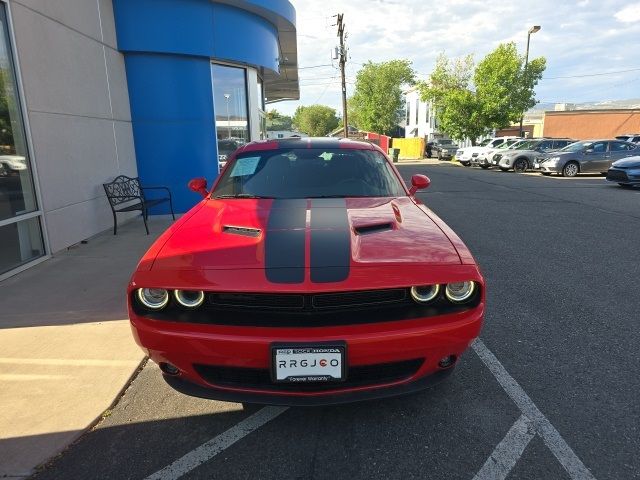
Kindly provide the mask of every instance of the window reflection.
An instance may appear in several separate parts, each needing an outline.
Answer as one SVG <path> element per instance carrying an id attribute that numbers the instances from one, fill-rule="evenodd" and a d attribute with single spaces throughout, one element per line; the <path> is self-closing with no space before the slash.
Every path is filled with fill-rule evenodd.
<path id="1" fill-rule="evenodd" d="M 37 210 L 35 196 L 22 116 L 20 109 L 14 68 L 7 25 L 6 6 L 0 2 L 0 221 L 7 220 Z M 0 273 L 22 264 L 44 253 L 38 217 L 20 222 L 6 224 L 0 228 Z"/>
<path id="2" fill-rule="evenodd" d="M 226 162 L 227 156 L 239 147 L 249 141 L 249 132 L 247 98 L 247 83 L 245 69 L 223 65 L 212 64 L 212 71 L 214 102 L 215 117 L 218 145 L 218 158 L 221 163 Z"/>

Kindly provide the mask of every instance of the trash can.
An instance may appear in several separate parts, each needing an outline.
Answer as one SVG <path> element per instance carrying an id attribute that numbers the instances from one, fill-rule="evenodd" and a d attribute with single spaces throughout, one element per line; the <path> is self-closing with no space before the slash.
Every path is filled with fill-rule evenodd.
<path id="1" fill-rule="evenodd" d="M 397 163 L 399 158 L 400 149 L 398 148 L 389 148 L 388 153 L 394 163 Z"/>

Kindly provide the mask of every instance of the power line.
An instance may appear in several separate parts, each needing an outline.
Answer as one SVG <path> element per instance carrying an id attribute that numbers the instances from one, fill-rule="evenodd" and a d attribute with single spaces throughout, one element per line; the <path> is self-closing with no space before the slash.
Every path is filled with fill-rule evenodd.
<path id="1" fill-rule="evenodd" d="M 611 75 L 632 72 L 636 71 L 640 71 L 640 68 L 632 68 L 634 69 L 620 70 L 621 71 L 602 72 L 590 74 L 575 75 L 569 76 L 544 77 L 541 79 L 544 80 L 563 79 L 576 78 L 580 78 L 591 77 Z"/>

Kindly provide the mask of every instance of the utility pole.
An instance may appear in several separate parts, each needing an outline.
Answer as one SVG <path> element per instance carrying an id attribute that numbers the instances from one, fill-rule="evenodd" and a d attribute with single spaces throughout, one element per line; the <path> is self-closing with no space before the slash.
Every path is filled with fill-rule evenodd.
<path id="1" fill-rule="evenodd" d="M 344 137 L 348 138 L 349 134 L 348 129 L 347 106 L 346 90 L 345 69 L 347 51 L 344 43 L 345 31 L 345 26 L 343 22 L 343 18 L 344 14 L 338 14 L 337 18 L 338 36 L 340 41 L 339 52 L 339 63 L 341 74 L 342 101 L 343 111 L 343 119 Z"/>

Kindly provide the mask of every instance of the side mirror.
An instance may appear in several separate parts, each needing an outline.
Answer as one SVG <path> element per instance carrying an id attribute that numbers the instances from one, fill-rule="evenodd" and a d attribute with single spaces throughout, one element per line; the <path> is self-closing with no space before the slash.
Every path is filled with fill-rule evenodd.
<path id="1" fill-rule="evenodd" d="M 409 191 L 410 195 L 414 195 L 418 190 L 426 189 L 430 185 L 431 181 L 427 176 L 419 174 L 414 174 L 411 179 L 412 186 Z"/>
<path id="2" fill-rule="evenodd" d="M 195 178 L 189 181 L 188 188 L 192 191 L 200 194 L 205 198 L 209 193 L 207 189 L 207 182 L 206 178 L 200 177 L 199 178 Z"/>

